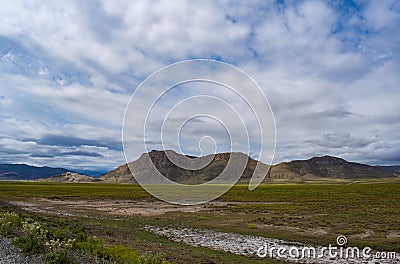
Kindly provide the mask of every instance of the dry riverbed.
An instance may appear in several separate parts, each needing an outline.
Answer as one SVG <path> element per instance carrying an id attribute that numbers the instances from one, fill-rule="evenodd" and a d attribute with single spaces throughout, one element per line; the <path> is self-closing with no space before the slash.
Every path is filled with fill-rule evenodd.
<path id="1" fill-rule="evenodd" d="M 360 257 L 356 258 L 351 253 L 340 255 L 340 247 L 346 252 L 346 244 L 341 247 L 337 245 L 331 245 L 338 248 L 337 252 L 333 250 L 330 256 L 329 252 L 321 246 L 313 246 L 300 243 L 262 237 L 245 235 L 234 233 L 219 232 L 205 229 L 177 228 L 163 228 L 152 226 L 146 226 L 145 229 L 158 235 L 167 237 L 173 241 L 186 244 L 197 247 L 204 247 L 228 252 L 234 254 L 260 258 L 265 257 L 270 257 L 285 261 L 298 263 L 341 264 L 352 263 L 356 264 L 367 263 L 373 264 L 380 263 L 400 263 L 400 254 L 395 254 L 395 258 L 385 259 L 375 257 L 378 252 L 374 251 L 366 252 L 372 256 L 369 258 L 362 258 L 362 248 L 360 253 Z M 284 253 L 278 254 L 278 247 Z M 310 251 L 311 248 L 315 249 L 315 254 Z M 276 250 L 271 251 L 267 250 L 273 248 Z"/>

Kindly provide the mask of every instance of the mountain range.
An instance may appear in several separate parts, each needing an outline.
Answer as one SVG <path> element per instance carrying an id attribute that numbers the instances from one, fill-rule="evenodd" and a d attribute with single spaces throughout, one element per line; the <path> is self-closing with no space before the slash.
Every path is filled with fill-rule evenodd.
<path id="1" fill-rule="evenodd" d="M 170 160 L 171 156 L 176 163 L 182 164 L 198 157 L 180 155 L 172 150 L 162 151 L 158 151 L 154 150 L 150 152 L 142 154 L 140 158 L 128 164 L 125 164 L 100 176 L 99 178 L 83 175 L 60 168 L 37 167 L 20 164 L 0 164 L 0 180 L 32 180 L 66 182 L 93 182 L 116 183 L 136 183 L 135 179 L 132 175 L 130 169 L 134 170 L 136 176 L 146 178 L 154 177 L 153 166 L 163 175 L 170 180 L 175 182 L 187 184 L 198 184 L 210 181 L 218 176 L 224 169 L 227 165 L 231 156 L 247 159 L 247 164 L 243 172 L 239 182 L 245 183 L 249 181 L 258 163 L 267 172 L 268 166 L 241 153 L 220 153 L 213 156 L 211 155 L 200 157 L 197 160 L 206 162 L 206 166 L 197 170 L 182 169 Z M 321 157 L 315 157 L 305 160 L 296 160 L 288 162 L 284 162 L 271 166 L 264 180 L 266 182 L 272 182 L 283 181 L 296 182 L 305 180 L 322 179 L 361 179 L 384 178 L 400 177 L 400 171 L 398 166 L 392 166 L 388 167 L 380 166 L 372 166 L 353 162 L 349 162 L 341 158 L 329 156 L 323 156 Z"/>
<path id="2" fill-rule="evenodd" d="M 380 178 L 387 178 L 400 176 L 400 172 L 394 170 L 386 169 L 385 167 L 377 166 L 372 166 L 353 162 L 349 162 L 341 158 L 329 156 L 323 156 L 321 157 L 314 157 L 307 160 L 296 160 L 289 162 L 285 162 L 272 166 L 270 172 L 270 177 L 274 179 L 296 179 L 300 178 L 305 179 L 325 178 L 338 179 L 357 179 Z"/>
<path id="3" fill-rule="evenodd" d="M 62 168 L 40 167 L 32 166 L 24 164 L 0 164 L 0 180 L 37 180 L 37 179 L 50 177 L 55 175 L 67 172 L 69 170 Z"/>
<path id="4" fill-rule="evenodd" d="M 141 177 L 153 177 L 153 164 L 162 175 L 171 180 L 178 183 L 195 184 L 203 183 L 211 180 L 218 176 L 224 169 L 228 163 L 231 153 L 221 153 L 217 154 L 213 157 L 210 155 L 199 157 L 205 161 L 210 160 L 209 164 L 203 168 L 198 170 L 189 170 L 181 168 L 174 164 L 168 157 L 174 157 L 172 158 L 182 165 L 185 157 L 196 158 L 192 156 L 185 156 L 177 153 L 171 150 L 163 151 L 153 151 L 142 154 L 140 158 L 130 163 L 129 166 Z M 114 183 L 136 183 L 134 176 L 133 178 L 127 163 L 107 173 L 100 176 L 100 178 L 103 182 Z M 241 153 L 236 153 L 236 154 L 248 159 L 247 165 L 241 176 L 242 182 L 250 179 L 257 164 L 256 160 L 250 158 L 246 155 Z"/>
<path id="5" fill-rule="evenodd" d="M 283 162 L 276 165 L 272 165 L 265 178 L 264 181 L 271 182 L 282 180 L 293 181 L 297 181 L 315 179 L 357 179 L 380 178 L 390 178 L 400 176 L 400 172 L 392 169 L 387 169 L 381 166 L 372 166 L 353 162 L 349 162 L 341 158 L 329 156 L 324 156 L 320 157 L 315 157 L 305 160 L 296 160 L 288 162 Z M 139 159 L 130 163 L 130 167 L 139 172 L 145 174 L 147 169 L 151 168 L 146 157 L 147 154 L 153 162 L 154 166 L 167 178 L 175 182 L 189 184 L 194 184 L 203 183 L 213 179 L 222 172 L 228 163 L 231 153 L 224 153 L 216 154 L 210 163 L 205 167 L 199 170 L 187 170 L 180 168 L 168 159 L 167 154 L 162 151 L 152 151 L 141 155 Z M 100 176 L 101 181 L 109 183 L 135 183 L 136 181 L 130 171 L 128 164 L 125 164 L 107 173 Z M 252 176 L 258 161 L 246 156 L 248 160 L 246 168 L 243 172 L 239 182 L 248 182 Z M 168 150 L 169 155 L 174 155 L 178 160 L 184 156 L 175 152 Z M 267 169 L 268 165 L 261 163 Z"/>

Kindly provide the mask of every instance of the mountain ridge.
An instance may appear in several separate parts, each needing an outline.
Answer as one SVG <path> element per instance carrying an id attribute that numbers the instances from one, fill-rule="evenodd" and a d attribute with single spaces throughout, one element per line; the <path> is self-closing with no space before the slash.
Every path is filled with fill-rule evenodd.
<path id="1" fill-rule="evenodd" d="M 344 179 L 362 179 L 375 178 L 396 177 L 400 175 L 399 173 L 381 167 L 347 161 L 342 158 L 325 155 L 326 156 L 313 157 L 306 160 L 295 160 L 288 162 L 283 162 L 272 166 L 270 173 L 275 178 L 284 178 L 288 179 L 301 178 L 306 179 L 321 178 Z"/>
<path id="2" fill-rule="evenodd" d="M 258 163 L 266 168 L 270 167 L 270 170 L 265 174 L 264 182 L 270 182 L 282 180 L 297 181 L 312 179 L 358 179 L 389 178 L 400 176 L 400 172 L 393 170 L 389 170 L 381 167 L 346 161 L 345 159 L 326 155 L 305 160 L 295 160 L 288 162 L 284 162 L 274 165 L 269 166 L 251 158 L 246 155 L 248 159 L 247 165 L 238 182 L 248 182 L 252 175 Z M 143 155 L 148 154 L 153 161 L 156 168 L 167 178 L 175 182 L 187 184 L 197 184 L 206 182 L 216 177 L 226 166 L 231 153 L 220 153 L 215 155 L 211 163 L 201 170 L 195 171 L 186 171 L 179 168 L 170 161 L 164 151 L 158 151 L 154 150 L 148 153 L 145 153 L 138 159 L 129 163 L 132 168 L 139 172 L 146 169 L 147 164 L 143 164 Z M 113 170 L 100 176 L 100 178 L 103 182 L 114 183 L 136 183 L 135 177 L 133 177 L 127 163 Z M 172 151 L 175 155 L 182 156 L 186 156 Z M 144 177 L 151 177 L 151 175 L 145 175 Z M 187 156 L 186 157 L 193 158 L 193 156 Z M 171 153 L 171 150 L 166 151 Z"/>
<path id="3" fill-rule="evenodd" d="M 199 184 L 210 181 L 218 176 L 228 164 L 231 155 L 236 155 L 235 157 L 247 158 L 247 163 L 244 170 L 241 175 L 239 182 L 246 183 L 250 180 L 257 165 L 261 166 L 266 173 L 265 175 L 264 182 L 284 181 L 294 182 L 315 179 L 359 179 L 388 178 L 399 177 L 400 173 L 399 166 L 376 166 L 347 161 L 345 159 L 328 155 L 310 158 L 305 160 L 295 160 L 287 162 L 283 162 L 270 166 L 251 158 L 245 154 L 236 152 L 219 153 L 214 155 L 208 155 L 200 157 L 179 154 L 172 150 L 160 151 L 154 150 L 147 153 L 143 153 L 138 159 L 129 163 L 135 171 L 135 176 L 140 175 L 145 178 L 154 177 L 154 173 L 152 169 L 154 165 L 160 173 L 170 180 L 175 182 L 187 184 Z M 128 164 L 124 164 L 98 177 L 94 177 L 74 172 L 63 168 L 39 167 L 23 164 L 0 164 L 0 180 L 35 180 L 47 182 L 93 182 L 116 183 L 138 183 L 129 168 Z M 203 168 L 194 170 L 186 170 L 175 165 L 169 158 L 173 159 L 181 164 L 190 164 L 195 158 L 201 161 L 209 161 Z"/>
<path id="4" fill-rule="evenodd" d="M 219 175 L 224 169 L 229 159 L 230 155 L 234 154 L 239 155 L 245 155 L 248 159 L 247 165 L 242 175 L 242 179 L 250 179 L 256 165 L 257 165 L 257 161 L 242 153 L 232 152 L 234 153 L 219 153 L 215 155 L 210 163 L 202 169 L 196 170 L 186 170 L 179 167 L 169 160 L 167 154 L 178 159 L 182 165 L 183 157 L 186 157 L 190 159 L 197 158 L 206 160 L 211 158 L 214 155 L 208 155 L 200 157 L 179 154 L 172 150 L 160 151 L 153 150 L 148 153 L 144 153 L 136 160 L 129 163 L 135 169 L 137 174 L 141 174 L 144 177 L 150 177 L 154 176 L 152 171 L 153 165 L 167 178 L 175 182 L 190 184 L 197 184 L 210 181 Z M 113 170 L 98 177 L 104 182 L 113 183 L 136 183 L 136 179 L 132 175 L 127 163 Z M 148 155 L 152 162 L 150 163 L 146 156 Z"/>
<path id="5" fill-rule="evenodd" d="M 54 168 L 46 166 L 41 167 L 24 164 L 0 164 L 0 180 L 36 180 L 42 178 L 50 177 L 59 174 L 64 173 L 69 171 L 63 168 Z"/>

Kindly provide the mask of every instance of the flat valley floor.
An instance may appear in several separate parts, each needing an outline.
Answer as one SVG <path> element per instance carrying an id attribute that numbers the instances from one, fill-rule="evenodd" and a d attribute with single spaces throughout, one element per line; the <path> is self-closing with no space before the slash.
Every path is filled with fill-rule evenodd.
<path id="1" fill-rule="evenodd" d="M 173 205 L 158 200 L 147 193 L 139 185 L 92 183 L 88 184 L 68 183 L 0 182 L 0 211 L 12 211 L 45 222 L 54 232 L 62 233 L 65 237 L 72 236 L 83 230 L 86 235 L 98 239 L 104 247 L 122 246 L 136 250 L 141 254 L 162 254 L 167 261 L 174 263 L 277 263 L 292 262 L 309 263 L 305 260 L 287 259 L 260 259 L 255 253 L 264 242 L 287 244 L 294 242 L 304 245 L 323 246 L 336 245 L 336 239 L 340 234 L 348 239 L 346 246 L 363 248 L 367 246 L 376 251 L 400 253 L 400 179 L 390 180 L 362 181 L 313 182 L 300 184 L 265 184 L 250 192 L 246 185 L 237 185 L 219 199 L 206 204 L 193 206 Z M 377 263 L 398 263 L 397 260 L 382 260 Z M 318 263 L 341 263 L 327 259 Z"/>

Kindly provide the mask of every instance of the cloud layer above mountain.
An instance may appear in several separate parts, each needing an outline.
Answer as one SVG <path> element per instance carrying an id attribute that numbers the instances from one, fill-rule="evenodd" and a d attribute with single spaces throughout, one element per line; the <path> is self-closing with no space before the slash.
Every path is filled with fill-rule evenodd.
<path id="1" fill-rule="evenodd" d="M 0 163 L 22 162 L 31 164 L 72 168 L 80 170 L 105 171 L 124 163 L 121 140 L 121 129 L 124 112 L 130 96 L 141 82 L 150 74 L 171 63 L 186 59 L 205 58 L 220 60 L 237 66 L 253 77 L 267 96 L 274 112 L 277 126 L 277 147 L 274 162 L 327 154 L 372 164 L 400 164 L 400 141 L 398 135 L 400 127 L 400 73 L 400 1 L 271 1 L 163 1 L 5 1 L 0 10 L 0 131 Z M 183 148 L 196 154 L 198 143 L 185 139 Z M 185 137 L 196 139 L 197 129 L 193 126 Z M 210 132 L 214 121 L 209 121 Z M 218 135 L 223 139 L 225 130 Z M 198 129 L 208 128 L 207 123 Z"/>

